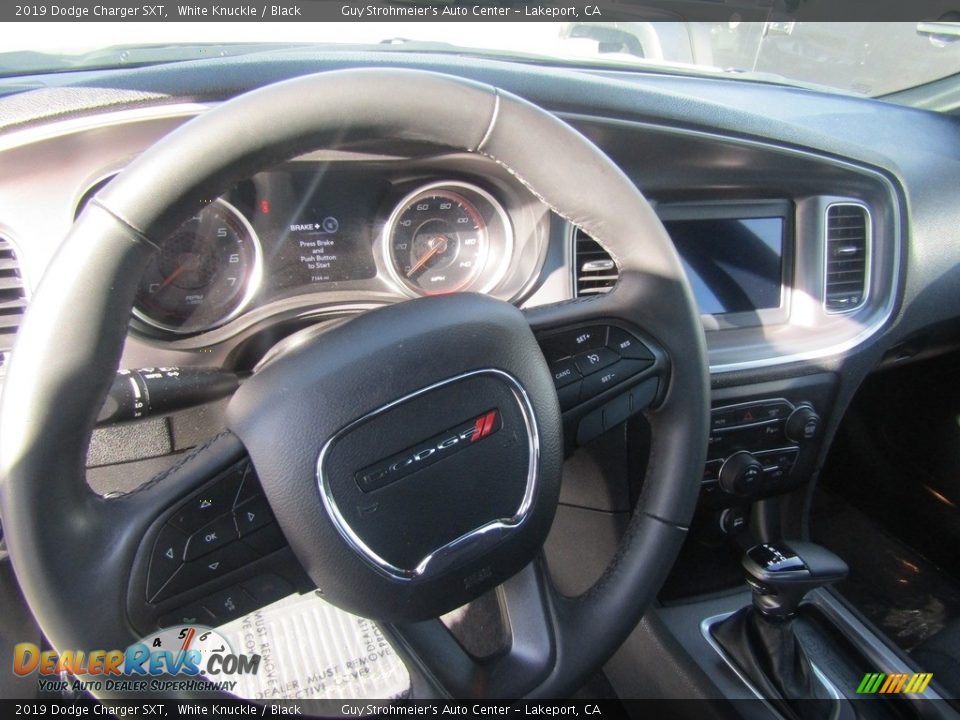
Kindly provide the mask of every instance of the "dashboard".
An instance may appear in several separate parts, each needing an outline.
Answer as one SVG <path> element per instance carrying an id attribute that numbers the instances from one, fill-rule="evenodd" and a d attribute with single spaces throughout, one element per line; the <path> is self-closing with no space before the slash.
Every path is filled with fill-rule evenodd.
<path id="1" fill-rule="evenodd" d="M 96 191 L 153 142 L 227 97 L 268 82 L 320 70 L 360 65 L 398 65 L 445 72 L 503 87 L 548 108 L 596 143 L 647 196 L 674 241 L 700 305 L 717 406 L 784 400 L 794 408 L 814 400 L 824 426 L 797 476 L 808 476 L 827 449 L 829 437 L 862 377 L 884 361 L 910 356 L 918 337 L 932 338 L 958 320 L 959 212 L 949 189 L 957 186 L 960 170 L 952 118 L 882 102 L 758 83 L 637 73 L 585 72 L 425 55 L 344 57 L 291 50 L 264 61 L 254 79 L 236 58 L 77 76 L 72 86 L 41 89 L 44 111 L 39 115 L 28 91 L 0 102 L 0 239 L 15 262 L 21 287 L 11 289 L 5 351 L 9 351 L 18 316 L 77 214 Z M 346 142 L 256 173 L 198 210 L 164 245 L 143 279 L 122 360 L 124 367 L 210 366 L 245 372 L 254 368 L 277 343 L 307 328 L 422 295 L 461 291 L 483 292 L 526 308 L 604 292 L 617 281 L 617 264 L 590 238 L 535 197 L 520 180 L 488 158 L 408 143 L 353 145 Z M 829 376 L 822 388 L 798 391 L 774 385 L 817 375 Z"/>
<path id="2" fill-rule="evenodd" d="M 735 80 L 574 71 L 467 59 L 373 54 L 351 57 L 276 52 L 251 75 L 248 62 L 232 58 L 80 76 L 70 85 L 11 95 L 0 103 L 0 339 L 5 357 L 33 291 L 77 216 L 103 186 L 154 142 L 225 99 L 267 82 L 338 67 L 397 65 L 451 73 L 516 92 L 555 113 L 599 146 L 648 198 L 678 250 L 700 309 L 710 365 L 713 414 L 694 537 L 738 532 L 751 517 L 759 536 L 800 536 L 811 486 L 846 407 L 866 375 L 886 363 L 907 361 L 960 336 L 960 204 L 960 151 L 954 119 L 877 101 Z M 304 336 L 369 310 L 427 295 L 469 291 L 483 293 L 527 309 L 607 292 L 620 276 L 615 259 L 568 219 L 557 214 L 504 167 L 486 157 L 409 142 L 353 144 L 348 140 L 255 173 L 197 209 L 160 246 L 139 286 L 121 363 L 124 368 L 216 368 L 243 377 Z M 669 359 L 642 354 L 658 340 L 600 320 L 539 339 L 554 373 L 569 449 L 599 442 L 600 454 L 623 460 L 632 476 L 641 477 L 643 413 L 656 396 L 671 391 L 643 373 Z M 223 404 L 210 409 L 95 432 L 88 463 L 121 484 L 138 473 L 150 478 L 223 427 Z M 574 455 L 556 526 L 576 540 L 585 528 L 618 524 L 632 509 L 628 495 L 595 488 L 582 454 Z M 765 502 L 785 498 L 783 513 Z"/>

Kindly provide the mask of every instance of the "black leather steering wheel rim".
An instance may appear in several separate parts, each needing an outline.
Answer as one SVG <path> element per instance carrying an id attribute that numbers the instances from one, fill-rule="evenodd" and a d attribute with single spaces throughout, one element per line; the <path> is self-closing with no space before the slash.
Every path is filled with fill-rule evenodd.
<path id="1" fill-rule="evenodd" d="M 706 447 L 709 393 L 705 341 L 693 297 L 672 244 L 647 202 L 623 173 L 586 139 L 557 118 L 519 98 L 487 86 L 442 75 L 407 70 L 347 70 L 290 80 L 238 97 L 188 123 L 143 154 L 87 206 L 46 273 L 24 321 L 8 373 L 0 416 L 0 504 L 8 546 L 22 589 L 43 630 L 56 648 L 123 647 L 134 639 L 125 611 L 126 583 L 139 538 L 156 514 L 185 491 L 168 477 L 139 492 L 109 501 L 94 495 L 84 483 L 85 454 L 93 423 L 117 367 L 139 278 L 159 239 L 168 236 L 197 205 L 224 192 L 232 183 L 274 163 L 314 149 L 388 138 L 482 154 L 501 164 L 554 211 L 585 230 L 608 250 L 620 267 L 620 281 L 612 293 L 528 311 L 527 320 L 535 331 L 601 318 L 626 318 L 658 341 L 670 357 L 669 383 L 662 403 L 647 415 L 652 431 L 650 458 L 641 496 L 617 554 L 598 584 L 579 598 L 561 598 L 536 569 L 525 577 L 536 584 L 551 631 L 548 662 L 518 682 L 509 663 L 490 670 L 469 669 L 462 684 L 441 668 L 431 674 L 451 692 L 472 694 L 556 696 L 569 692 L 613 653 L 652 601 L 678 551 L 694 509 Z M 200 477 L 244 452 L 237 438 L 228 434 L 184 464 Z M 436 628 L 412 626 L 399 633 L 413 655 L 429 647 Z"/>

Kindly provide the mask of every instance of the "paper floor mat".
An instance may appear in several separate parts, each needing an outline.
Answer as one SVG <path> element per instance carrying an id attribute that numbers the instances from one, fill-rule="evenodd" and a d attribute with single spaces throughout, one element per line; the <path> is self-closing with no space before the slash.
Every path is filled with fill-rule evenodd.
<path id="1" fill-rule="evenodd" d="M 303 595 L 292 595 L 218 628 L 237 653 L 262 655 L 257 675 L 238 675 L 234 694 L 249 700 L 292 699 L 383 699 L 403 697 L 410 689 L 410 676 L 405 666 L 380 630 L 372 621 L 350 614 L 331 605 L 314 592 Z"/>

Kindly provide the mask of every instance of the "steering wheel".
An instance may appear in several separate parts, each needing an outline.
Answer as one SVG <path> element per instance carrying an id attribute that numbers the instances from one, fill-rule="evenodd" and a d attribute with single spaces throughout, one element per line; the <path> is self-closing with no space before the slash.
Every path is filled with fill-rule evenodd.
<path id="1" fill-rule="evenodd" d="M 435 682 L 435 692 L 460 697 L 564 696 L 613 654 L 649 606 L 679 550 L 696 501 L 708 433 L 708 376 L 704 337 L 690 288 L 671 242 L 650 206 L 626 176 L 588 140 L 556 117 L 507 92 L 461 79 L 419 71 L 366 69 L 324 73 L 271 85 L 230 100 L 182 126 L 141 155 L 87 205 L 46 272 L 26 315 L 5 383 L 0 421 L 0 507 L 11 560 L 28 603 L 51 644 L 61 649 L 124 647 L 153 628 L 138 627 L 129 610 L 136 583 L 130 578 L 159 519 L 194 489 L 248 455 L 295 557 L 331 603 L 386 625 L 403 653 Z M 241 386 L 228 406 L 225 432 L 137 491 L 113 499 L 96 496 L 85 483 L 85 457 L 92 427 L 118 366 L 139 279 L 157 245 L 200 205 L 263 168 L 318 148 L 387 139 L 476 153 L 500 163 L 551 209 L 600 241 L 620 267 L 620 281 L 610 293 L 522 312 L 508 303 L 473 293 L 418 299 L 367 312 L 269 363 Z M 633 328 L 661 360 L 648 373 L 660 383 L 657 399 L 645 412 L 652 432 L 649 461 L 639 500 L 614 558 L 596 585 L 578 597 L 563 597 L 551 584 L 541 552 L 558 503 L 563 453 L 562 417 L 552 376 L 536 336 L 593 322 Z M 483 662 L 467 654 L 435 618 L 500 585 L 511 641 L 509 652 Z"/>

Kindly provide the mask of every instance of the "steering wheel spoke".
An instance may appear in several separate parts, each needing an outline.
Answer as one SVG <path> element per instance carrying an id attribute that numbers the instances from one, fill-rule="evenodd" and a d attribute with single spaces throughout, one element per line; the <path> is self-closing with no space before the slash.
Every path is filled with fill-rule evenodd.
<path id="1" fill-rule="evenodd" d="M 633 416 L 655 408 L 662 400 L 669 382 L 669 356 L 655 339 L 632 323 L 616 315 L 602 299 L 591 298 L 528 311 L 527 316 L 549 366 L 563 416 L 565 445 L 569 453 L 576 445 L 582 445 Z"/>
<path id="2" fill-rule="evenodd" d="M 153 509 L 132 563 L 126 604 L 128 616 L 137 631 L 144 634 L 160 627 L 183 623 L 219 625 L 280 598 L 296 589 L 305 589 L 311 585 L 290 551 L 263 493 L 257 475 L 241 443 L 233 434 L 226 431 L 150 482 L 148 486 L 127 497 Z"/>
<path id="3" fill-rule="evenodd" d="M 391 626 L 392 633 L 410 657 L 439 688 L 443 694 L 459 698 L 511 698 L 528 694 L 548 677 L 554 665 L 558 629 L 555 622 L 554 605 L 556 599 L 541 555 L 495 590 L 507 631 L 506 649 L 487 658 L 477 659 L 465 650 L 440 620 Z"/>

